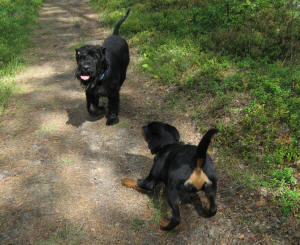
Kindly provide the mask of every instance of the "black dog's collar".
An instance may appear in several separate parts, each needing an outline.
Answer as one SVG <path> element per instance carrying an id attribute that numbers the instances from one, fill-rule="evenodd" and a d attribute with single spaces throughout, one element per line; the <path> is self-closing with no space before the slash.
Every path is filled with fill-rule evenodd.
<path id="1" fill-rule="evenodd" d="M 97 82 L 91 82 L 93 83 L 89 83 L 85 88 L 85 90 L 93 89 L 97 84 Z M 101 80 L 103 80 L 107 72 L 107 70 L 106 70 L 101 74 L 100 79 Z"/>
<path id="2" fill-rule="evenodd" d="M 101 74 L 100 79 L 101 80 L 103 80 L 107 72 L 107 70 L 106 70 Z"/>
<path id="3" fill-rule="evenodd" d="M 90 83 L 86 86 L 85 90 L 93 89 L 97 84 L 96 82 L 91 82 L 93 83 Z M 101 74 L 100 79 L 101 80 L 103 80 L 107 72 L 107 70 L 106 70 Z"/>

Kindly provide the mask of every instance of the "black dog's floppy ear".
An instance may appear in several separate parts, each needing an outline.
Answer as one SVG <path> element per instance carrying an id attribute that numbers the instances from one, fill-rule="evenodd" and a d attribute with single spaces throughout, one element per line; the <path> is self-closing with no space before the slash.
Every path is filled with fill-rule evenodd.
<path id="1" fill-rule="evenodd" d="M 101 56 L 105 55 L 106 49 L 106 48 L 101 46 L 97 46 L 97 50 L 98 52 Z"/>

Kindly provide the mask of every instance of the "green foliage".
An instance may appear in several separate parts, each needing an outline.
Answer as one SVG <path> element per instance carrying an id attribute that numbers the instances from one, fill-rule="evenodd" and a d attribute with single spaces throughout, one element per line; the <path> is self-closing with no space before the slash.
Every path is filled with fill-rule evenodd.
<path id="1" fill-rule="evenodd" d="M 13 82 L 8 82 L 1 80 L 0 81 L 0 115 L 1 115 L 4 109 L 8 106 L 8 102 L 14 86 Z"/>
<path id="2" fill-rule="evenodd" d="M 152 217 L 153 222 L 158 223 L 162 220 L 162 218 L 165 214 L 162 212 L 163 208 L 162 209 L 163 204 L 163 201 L 159 199 L 152 197 L 150 197 L 149 202 L 150 206 L 152 207 L 154 211 L 154 215 Z"/>
<path id="3" fill-rule="evenodd" d="M 0 76 L 0 111 L 7 107 L 9 98 L 14 86 L 13 80 L 13 76 L 20 67 L 22 63 L 22 58 L 24 51 L 30 44 L 29 39 L 37 12 L 42 3 L 42 0 L 17 0 L 13 1 L 7 0 L 0 0 Z"/>
<path id="4" fill-rule="evenodd" d="M 138 218 L 134 218 L 133 221 L 133 228 L 135 232 L 141 231 L 140 230 L 144 224 L 144 221 Z"/>
<path id="5" fill-rule="evenodd" d="M 284 168 L 283 170 L 279 170 L 279 169 L 274 171 L 272 175 L 274 182 L 276 182 L 280 181 L 281 185 L 286 185 L 284 184 L 293 185 L 295 184 L 295 179 L 293 175 L 293 170 L 290 168 Z"/>
<path id="6" fill-rule="evenodd" d="M 207 126 L 213 120 L 220 130 L 216 142 L 227 156 L 234 154 L 240 157 L 245 165 L 259 175 L 264 176 L 263 180 L 269 184 L 268 188 L 275 188 L 272 184 L 273 172 L 295 165 L 300 156 L 300 131 L 299 127 L 300 115 L 300 58 L 299 54 L 300 46 L 299 34 L 300 30 L 300 18 L 295 1 L 250 0 L 214 0 L 210 1 L 196 0 L 191 1 L 177 0 L 156 0 L 152 1 L 140 0 L 91 0 L 94 7 L 100 9 L 105 24 L 113 27 L 129 6 L 133 10 L 120 31 L 129 41 L 131 47 L 136 46 L 141 57 L 141 69 L 150 74 L 159 82 L 176 88 L 169 97 L 169 105 L 180 105 L 191 100 L 195 107 L 192 117 L 199 122 L 200 129 Z M 293 193 L 297 190 L 296 186 L 286 182 L 285 187 L 275 191 L 286 215 L 296 208 Z M 183 97 L 187 101 L 180 102 Z"/>
<path id="7" fill-rule="evenodd" d="M 278 169 L 273 171 L 271 179 L 267 182 L 265 183 L 274 190 L 276 194 L 275 199 L 280 203 L 280 207 L 284 215 L 289 215 L 297 206 L 298 208 L 300 204 L 299 197 L 300 192 L 296 190 L 295 186 L 296 182 L 294 176 L 293 169 L 289 168 L 285 168 L 281 169 Z"/>
<path id="8" fill-rule="evenodd" d="M 204 1 L 200 0 L 190 1 L 179 0 L 173 1 L 162 1 L 158 0 L 152 1 L 147 1 L 143 0 L 135 1 L 117 0 L 108 2 L 104 0 L 92 0 L 93 6 L 100 6 L 111 13 L 105 17 L 105 22 L 111 25 L 115 23 L 122 15 L 127 7 L 131 7 L 134 9 L 130 18 L 126 21 L 124 31 L 131 36 L 145 32 L 148 34 L 158 36 L 164 40 L 166 35 L 170 35 L 178 40 L 185 40 L 189 39 L 194 40 L 198 47 L 202 49 L 209 49 L 223 54 L 236 55 L 243 57 L 249 56 L 256 59 L 264 58 L 266 56 L 273 60 L 295 56 L 295 51 L 300 48 L 299 41 L 300 22 L 299 15 L 295 1 L 291 1 L 279 0 L 275 1 L 269 0 L 236 0 L 232 1 L 226 0 L 218 0 Z"/>
<path id="9" fill-rule="evenodd" d="M 37 245 L 48 245 L 65 244 L 76 245 L 81 244 L 84 239 L 85 233 L 81 228 L 81 227 L 73 225 L 74 224 L 66 224 L 56 227 L 50 227 L 50 233 L 48 238 L 44 238 L 39 240 L 34 243 Z"/>
<path id="10" fill-rule="evenodd" d="M 278 195 L 277 199 L 280 204 L 280 207 L 283 214 L 287 216 L 290 215 L 295 209 L 295 214 L 300 204 L 299 198 L 300 192 L 296 190 L 291 190 L 287 187 L 276 190 L 277 191 Z"/>

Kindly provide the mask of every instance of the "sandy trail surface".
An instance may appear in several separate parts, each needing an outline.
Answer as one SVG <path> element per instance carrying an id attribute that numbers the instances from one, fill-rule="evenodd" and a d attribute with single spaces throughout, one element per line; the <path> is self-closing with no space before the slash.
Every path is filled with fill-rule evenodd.
<path id="1" fill-rule="evenodd" d="M 140 178 L 146 175 L 151 167 L 153 158 L 140 134 L 140 127 L 147 122 L 153 120 L 161 120 L 172 124 L 178 128 L 185 142 L 197 144 L 201 136 L 196 132 L 188 117 L 181 113 L 170 110 L 161 110 L 160 106 L 167 101 L 164 91 L 152 86 L 153 82 L 135 69 L 136 58 L 135 51 L 131 49 L 131 62 L 129 66 L 127 78 L 121 90 L 121 100 L 120 123 L 109 128 L 105 124 L 106 118 L 95 119 L 90 117 L 86 111 L 84 93 L 78 82 L 74 77 L 75 62 L 74 55 L 74 46 L 81 42 L 100 43 L 112 32 L 102 26 L 96 13 L 91 10 L 87 0 L 46 0 L 40 12 L 39 24 L 34 33 L 35 46 L 28 57 L 31 65 L 17 76 L 18 91 L 13 97 L 11 105 L 0 122 L 0 244 L 247 244 L 262 243 L 289 244 L 288 238 L 276 235 L 277 223 L 254 218 L 252 213 L 257 207 L 253 201 L 258 196 L 240 194 L 241 186 L 233 186 L 228 177 L 219 169 L 219 190 L 217 198 L 218 212 L 215 217 L 208 219 L 199 216 L 194 206 L 189 203 L 181 206 L 182 223 L 172 232 L 162 232 L 159 228 L 159 221 L 165 216 L 169 217 L 170 209 L 165 202 L 162 188 L 158 188 L 153 195 L 142 194 L 121 185 L 121 179 L 125 177 Z M 213 157 L 216 150 L 211 146 L 210 151 Z M 261 213 L 269 212 L 261 207 Z M 258 229 L 266 226 L 264 232 Z"/>

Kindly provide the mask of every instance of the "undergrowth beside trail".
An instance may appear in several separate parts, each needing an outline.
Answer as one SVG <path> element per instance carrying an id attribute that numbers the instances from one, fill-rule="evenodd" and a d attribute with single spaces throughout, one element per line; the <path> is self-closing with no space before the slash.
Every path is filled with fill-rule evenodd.
<path id="1" fill-rule="evenodd" d="M 38 12 L 43 0 L 17 0 L 13 1 L 7 0 L 0 0 L 0 76 L 0 115 L 8 105 L 9 99 L 14 87 L 14 76 L 24 63 L 23 60 L 24 51 L 31 45 L 29 38 L 32 32 L 32 28 L 34 25 Z"/>
<path id="2" fill-rule="evenodd" d="M 285 215 L 296 214 L 299 206 L 299 184 L 297 187 L 297 175 L 300 153 L 300 64 L 299 60 L 300 41 L 299 37 L 300 27 L 299 6 L 293 1 L 252 0 L 228 1 L 215 0 L 211 1 L 199 0 L 188 1 L 178 0 L 156 0 L 152 1 L 138 0 L 91 0 L 92 5 L 102 14 L 101 19 L 108 26 L 113 27 L 130 6 L 132 12 L 119 31 L 128 39 L 132 47 L 137 47 L 141 60 L 140 67 L 160 83 L 171 88 L 169 105 L 183 103 L 183 109 L 192 110 L 192 118 L 197 121 L 201 133 L 211 125 L 217 126 L 220 130 L 217 140 L 220 156 L 224 159 L 229 159 L 233 156 L 240 161 L 231 163 L 227 168 L 235 168 L 239 165 L 247 167 L 238 173 L 245 184 L 258 189 L 262 186 L 267 188 Z"/>

